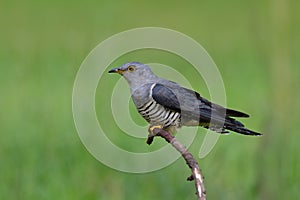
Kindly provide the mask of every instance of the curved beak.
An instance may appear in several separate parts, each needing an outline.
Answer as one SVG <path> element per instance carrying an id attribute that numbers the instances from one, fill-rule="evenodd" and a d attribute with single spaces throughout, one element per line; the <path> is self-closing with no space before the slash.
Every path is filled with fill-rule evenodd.
<path id="1" fill-rule="evenodd" d="M 124 71 L 118 68 L 114 68 L 110 70 L 109 69 L 108 73 L 115 73 L 122 74 L 123 72 Z"/>

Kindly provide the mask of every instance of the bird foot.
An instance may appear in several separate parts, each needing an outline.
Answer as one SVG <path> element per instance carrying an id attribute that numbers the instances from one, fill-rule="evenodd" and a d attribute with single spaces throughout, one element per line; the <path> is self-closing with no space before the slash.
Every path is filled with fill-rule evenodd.
<path id="1" fill-rule="evenodd" d="M 152 125 L 154 126 L 149 126 L 148 130 L 149 134 L 148 135 L 147 142 L 145 142 L 149 145 L 152 144 L 154 137 L 158 134 L 154 132 L 154 129 L 162 129 L 162 126 L 160 125 Z"/>
<path id="2" fill-rule="evenodd" d="M 157 134 L 153 132 L 155 131 L 154 130 L 155 128 L 162 129 L 162 126 L 160 125 L 152 125 L 154 126 L 149 126 L 148 131 L 150 135 L 154 136 Z"/>

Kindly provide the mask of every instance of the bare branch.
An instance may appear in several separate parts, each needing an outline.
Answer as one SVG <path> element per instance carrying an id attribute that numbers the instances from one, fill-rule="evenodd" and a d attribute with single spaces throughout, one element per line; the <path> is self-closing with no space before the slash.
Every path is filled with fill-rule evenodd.
<path id="1" fill-rule="evenodd" d="M 194 180 L 195 183 L 196 193 L 198 200 L 206 200 L 206 191 L 204 185 L 204 179 L 201 173 L 201 171 L 197 162 L 193 157 L 192 155 L 185 146 L 180 143 L 175 137 L 166 131 L 162 129 L 158 128 L 151 129 L 149 129 L 149 133 L 148 138 L 146 143 L 150 145 L 153 141 L 154 136 L 159 136 L 163 138 L 174 147 L 177 151 L 181 153 L 182 156 L 185 160 L 192 172 L 191 176 L 186 179 L 190 181 Z"/>

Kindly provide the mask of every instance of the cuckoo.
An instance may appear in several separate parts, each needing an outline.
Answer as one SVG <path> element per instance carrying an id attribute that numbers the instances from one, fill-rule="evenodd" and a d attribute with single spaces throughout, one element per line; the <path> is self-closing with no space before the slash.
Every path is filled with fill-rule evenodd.
<path id="1" fill-rule="evenodd" d="M 148 65 L 137 62 L 129 62 L 118 68 L 111 69 L 108 73 L 117 73 L 121 75 L 125 78 L 129 85 L 132 99 L 138 111 L 142 116 L 150 125 L 148 130 L 152 130 L 155 128 L 161 128 L 173 134 L 176 130 L 182 126 L 201 126 L 219 133 L 229 133 L 228 130 L 242 134 L 255 136 L 262 134 L 245 128 L 243 124 L 235 119 L 233 117 L 242 117 L 246 118 L 250 116 L 245 113 L 227 108 L 211 102 L 203 97 L 197 92 L 179 85 L 178 83 L 161 78 L 157 76 L 153 73 Z"/>

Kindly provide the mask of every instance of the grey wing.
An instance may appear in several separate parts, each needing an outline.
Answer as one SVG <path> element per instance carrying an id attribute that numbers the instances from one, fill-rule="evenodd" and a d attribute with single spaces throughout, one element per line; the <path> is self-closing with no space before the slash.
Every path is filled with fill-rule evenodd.
<path id="1" fill-rule="evenodd" d="M 178 99 L 174 92 L 169 88 L 164 86 L 165 85 L 159 84 L 157 83 L 152 89 L 152 98 L 158 103 L 166 108 L 167 108 L 173 111 L 180 112 L 181 112 L 180 104 Z"/>
<path id="2" fill-rule="evenodd" d="M 230 117 L 232 116 L 241 117 L 248 117 L 249 115 L 238 111 L 227 109 L 219 105 L 211 103 L 206 99 L 201 97 L 198 93 L 188 89 L 179 86 L 173 87 L 169 87 L 162 84 L 157 84 L 152 88 L 151 92 L 152 98 L 159 104 L 173 111 L 180 112 L 181 116 L 181 121 L 182 125 L 191 126 L 200 125 L 213 130 L 217 132 L 223 133 L 227 133 L 226 129 L 234 131 L 242 134 L 249 135 L 261 135 L 261 134 L 250 130 L 244 127 L 242 123 Z"/>
<path id="3" fill-rule="evenodd" d="M 192 90 L 185 88 L 181 88 L 187 92 L 192 93 L 193 93 L 199 101 L 201 101 L 205 106 L 209 106 L 208 107 L 216 112 L 218 112 L 223 115 L 224 115 L 225 112 L 226 117 L 249 117 L 249 115 L 245 113 L 239 111 L 226 108 L 223 107 L 217 104 L 215 104 L 204 98 L 198 93 L 196 91 L 192 91 Z"/>
<path id="4" fill-rule="evenodd" d="M 181 87 L 175 88 L 171 88 L 161 84 L 156 84 L 152 89 L 152 97 L 156 102 L 165 107 L 171 110 L 182 113 L 181 114 L 183 122 L 188 122 L 192 120 L 198 123 L 208 123 L 212 120 L 221 123 L 224 121 L 224 117 L 216 115 L 211 115 L 212 112 L 211 107 L 208 103 L 208 105 L 200 100 L 199 100 L 198 96 L 199 94 L 191 90 L 186 89 Z"/>

